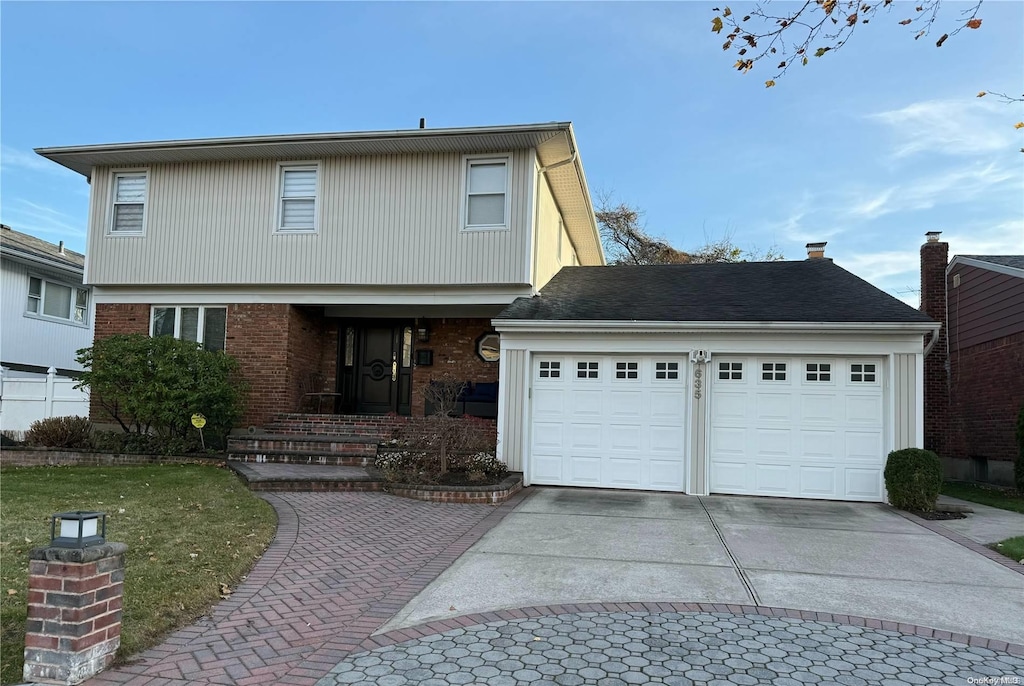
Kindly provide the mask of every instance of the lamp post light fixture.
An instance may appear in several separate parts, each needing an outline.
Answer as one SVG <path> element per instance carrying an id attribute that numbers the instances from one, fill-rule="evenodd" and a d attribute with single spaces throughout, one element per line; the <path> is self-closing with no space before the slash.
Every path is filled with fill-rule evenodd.
<path id="1" fill-rule="evenodd" d="M 106 512 L 73 511 L 55 514 L 51 516 L 51 547 L 81 549 L 106 543 Z"/>

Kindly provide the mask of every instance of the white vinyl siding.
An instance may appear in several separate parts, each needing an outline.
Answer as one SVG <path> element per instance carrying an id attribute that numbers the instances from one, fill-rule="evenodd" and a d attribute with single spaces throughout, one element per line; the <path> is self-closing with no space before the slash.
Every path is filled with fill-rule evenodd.
<path id="1" fill-rule="evenodd" d="M 153 306 L 151 316 L 151 336 L 172 336 L 178 339 L 201 343 L 206 350 L 215 351 L 224 350 L 226 337 L 226 306 Z"/>
<path id="2" fill-rule="evenodd" d="M 466 157 L 466 192 L 464 216 L 465 220 L 464 228 L 472 230 L 487 229 L 508 229 L 508 203 L 509 157 L 482 158 Z"/>
<path id="3" fill-rule="evenodd" d="M 113 185 L 113 197 L 110 228 L 110 233 L 120 235 L 144 235 L 146 214 L 146 203 L 148 191 L 148 174 L 144 172 L 119 172 L 114 174 Z"/>
<path id="4" fill-rule="evenodd" d="M 315 232 L 317 228 L 317 204 L 319 171 L 317 165 L 282 165 L 280 182 L 281 196 L 279 200 L 279 208 L 277 232 Z"/>
<path id="5" fill-rule="evenodd" d="M 414 154 L 325 158 L 319 162 L 318 233 L 275 234 L 279 205 L 280 166 L 273 160 L 209 163 L 154 164 L 149 167 L 150 188 L 145 240 L 102 240 L 112 177 L 108 168 L 95 169 L 92 192 L 104 202 L 94 203 L 88 246 L 90 282 L 105 286 L 250 284 L 281 285 L 413 286 L 428 285 L 521 285 L 529 282 L 531 208 L 529 191 L 534 176 L 529 149 L 510 154 L 509 231 L 459 231 L 464 165 L 461 153 Z"/>
<path id="6" fill-rule="evenodd" d="M 66 321 L 83 326 L 87 324 L 89 304 L 89 289 L 78 286 L 61 283 L 35 276 L 29 276 L 29 281 L 26 311 L 27 316 L 42 316 Z"/>

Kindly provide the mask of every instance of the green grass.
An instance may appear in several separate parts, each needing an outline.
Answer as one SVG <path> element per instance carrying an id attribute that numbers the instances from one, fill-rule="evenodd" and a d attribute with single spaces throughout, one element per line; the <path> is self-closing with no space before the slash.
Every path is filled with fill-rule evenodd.
<path id="1" fill-rule="evenodd" d="M 170 631 L 193 622 L 221 599 L 221 583 L 232 588 L 245 576 L 273 538 L 277 521 L 271 506 L 248 491 L 232 472 L 211 465 L 167 465 L 116 467 L 41 467 L 0 469 L 0 657 L 0 683 L 21 683 L 26 613 L 28 550 L 49 542 L 49 515 L 68 510 L 97 510 L 107 512 L 107 540 L 127 543 L 122 636 L 120 659 L 158 643 Z"/>
<path id="2" fill-rule="evenodd" d="M 991 545 L 992 549 L 1014 560 L 1019 561 L 1024 560 L 1024 536 L 1017 536 L 1005 540 L 999 543 Z"/>
<path id="3" fill-rule="evenodd" d="M 1012 491 L 961 482 L 945 482 L 940 490 L 942 494 L 968 501 L 1015 512 L 1024 513 L 1024 496 L 1017 494 Z"/>

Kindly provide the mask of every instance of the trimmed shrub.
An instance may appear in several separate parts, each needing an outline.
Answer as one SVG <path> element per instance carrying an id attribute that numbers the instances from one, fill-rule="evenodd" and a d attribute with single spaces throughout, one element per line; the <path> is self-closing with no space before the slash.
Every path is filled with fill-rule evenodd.
<path id="1" fill-rule="evenodd" d="M 1022 406 L 1018 416 L 1016 435 L 1018 446 L 1018 454 L 1015 462 L 1014 473 L 1016 490 L 1024 496 L 1024 406 Z"/>
<path id="2" fill-rule="evenodd" d="M 894 451 L 889 454 L 884 472 L 884 477 L 890 503 L 896 508 L 904 510 L 933 511 L 942 482 L 942 469 L 939 457 L 932 451 L 916 448 L 907 448 Z"/>
<path id="3" fill-rule="evenodd" d="M 480 480 L 486 479 L 499 481 L 507 476 L 508 472 L 507 465 L 496 458 L 492 453 L 484 452 L 480 452 L 458 457 L 453 461 L 451 469 L 463 471 L 469 474 L 481 474 Z"/>
<path id="4" fill-rule="evenodd" d="M 77 416 L 63 416 L 38 420 L 32 423 L 24 438 L 27 445 L 72 449 L 85 449 L 90 447 L 90 436 L 92 425 L 88 418 Z"/>

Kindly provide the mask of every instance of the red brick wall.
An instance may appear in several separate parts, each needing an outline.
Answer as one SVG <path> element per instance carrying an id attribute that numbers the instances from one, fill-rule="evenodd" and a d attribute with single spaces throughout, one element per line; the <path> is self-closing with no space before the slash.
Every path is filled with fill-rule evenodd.
<path id="1" fill-rule="evenodd" d="M 488 318 L 449 318 L 429 320 L 430 342 L 415 342 L 415 349 L 433 349 L 433 366 L 416 366 L 413 371 L 412 416 L 422 416 L 424 412 L 424 399 L 419 391 L 432 379 L 439 379 L 447 375 L 457 381 L 480 382 L 497 382 L 499 362 L 484 362 L 476 353 L 476 341 L 480 336 L 494 330 Z"/>
<path id="2" fill-rule="evenodd" d="M 112 304 L 98 303 L 94 316 L 94 341 L 118 334 L 130 334 L 134 333 L 149 334 L 150 318 L 150 304 Z M 90 419 L 95 422 L 108 423 L 114 421 L 100 405 L 97 396 L 93 394 L 90 398 Z"/>
<path id="3" fill-rule="evenodd" d="M 950 395 L 950 421 L 946 445 L 946 456 L 956 458 L 985 457 L 991 460 L 1013 460 L 1017 452 L 1015 437 L 1016 418 L 1024 402 L 1024 332 L 956 351 L 950 355 L 950 376 L 952 381 Z"/>
<path id="4" fill-rule="evenodd" d="M 936 242 L 923 244 L 920 251 L 921 267 L 921 311 L 942 324 L 937 341 L 924 363 L 924 447 L 941 455 L 946 453 L 946 431 L 949 421 L 949 380 L 946 366 L 948 349 L 947 338 L 945 272 L 948 260 L 948 242 Z"/>

